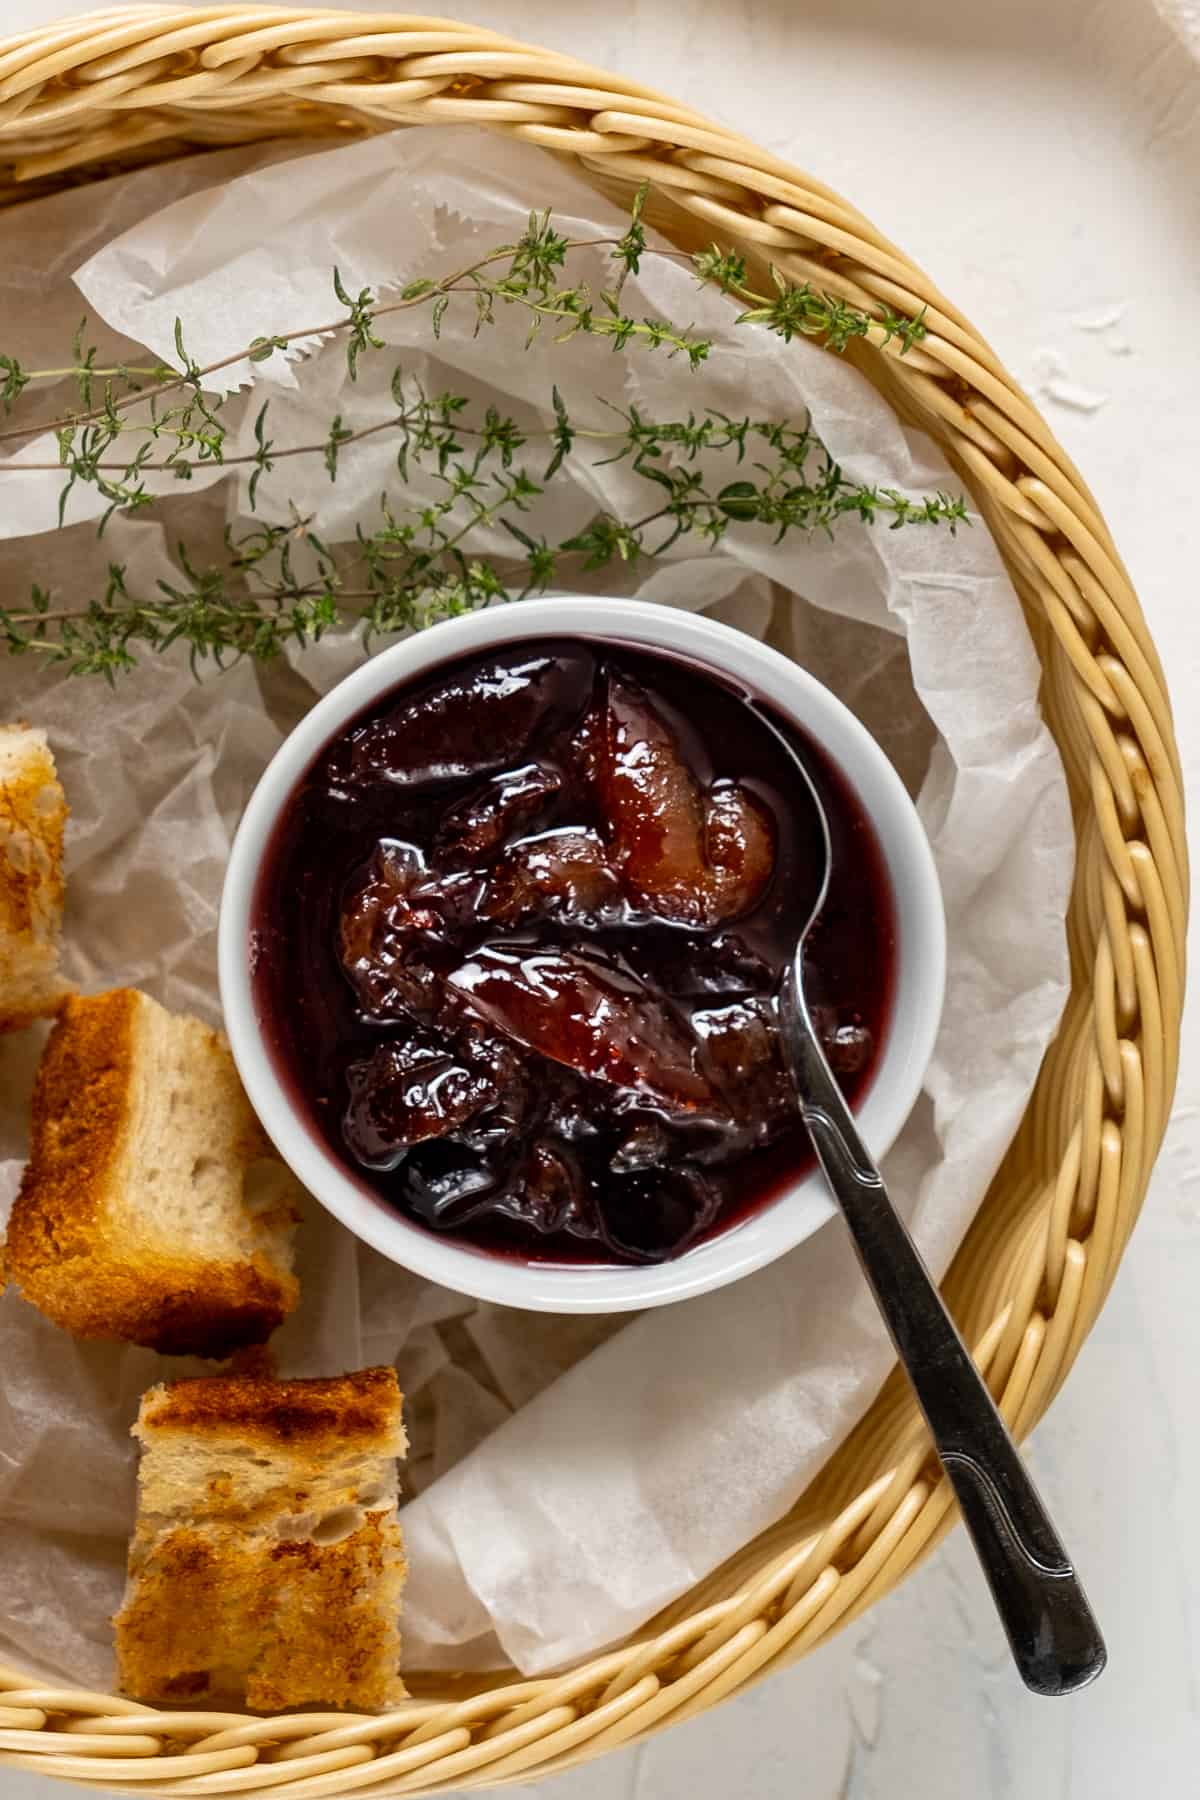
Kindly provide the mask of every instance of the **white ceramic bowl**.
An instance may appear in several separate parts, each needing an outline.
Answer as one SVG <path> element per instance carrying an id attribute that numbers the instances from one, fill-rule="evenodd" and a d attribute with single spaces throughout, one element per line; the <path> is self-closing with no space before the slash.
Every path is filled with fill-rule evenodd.
<path id="1" fill-rule="evenodd" d="M 797 665 L 749 636 L 701 615 L 634 601 L 576 597 L 509 604 L 437 625 L 380 654 L 350 675 L 313 708 L 276 753 L 251 798 L 233 845 L 222 901 L 219 936 L 220 987 L 232 1050 L 252 1104 L 279 1152 L 307 1188 L 350 1230 L 393 1261 L 449 1288 L 506 1305 L 558 1312 L 624 1311 L 677 1301 L 738 1279 L 799 1244 L 834 1212 L 819 1173 L 811 1172 L 734 1227 L 667 1263 L 650 1266 L 579 1267 L 519 1262 L 482 1252 L 455 1238 L 437 1236 L 407 1221 L 358 1180 L 297 1112 L 263 1039 L 250 976 L 249 947 L 254 896 L 261 861 L 281 810 L 312 763 L 347 723 L 390 693 L 454 658 L 520 640 L 573 635 L 677 653 L 743 684 L 813 736 L 845 776 L 874 826 L 892 887 L 897 927 L 893 1005 L 882 1053 L 856 1118 L 866 1143 L 878 1158 L 890 1147 L 915 1102 L 933 1046 L 942 1007 L 945 967 L 945 919 L 931 852 L 912 803 L 880 747 L 841 702 Z"/>

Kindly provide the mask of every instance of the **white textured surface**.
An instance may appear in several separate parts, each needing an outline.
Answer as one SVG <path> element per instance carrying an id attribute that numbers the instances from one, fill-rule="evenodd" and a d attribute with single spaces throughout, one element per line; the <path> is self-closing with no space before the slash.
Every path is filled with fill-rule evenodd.
<path id="1" fill-rule="evenodd" d="M 1200 466 L 1200 365 L 1194 346 L 1200 251 L 1200 75 L 1146 0 L 803 0 L 740 0 L 571 0 L 459 0 L 459 14 L 647 80 L 739 127 L 842 189 L 931 272 L 1031 388 L 1096 493 L 1139 588 L 1172 683 L 1191 796 L 1200 798 L 1200 616 L 1196 596 L 1195 495 Z M 1200 1353 L 1200 1031 L 1192 1008 L 1175 1119 L 1140 1226 L 1109 1303 L 1065 1391 L 1034 1440 L 1033 1465 L 1081 1567 L 1108 1636 L 1112 1665 L 1100 1686 L 1066 1704 L 1028 1698 L 1011 1675 L 982 1583 L 960 1534 L 892 1598 L 816 1656 L 687 1726 L 546 1785 L 557 1800 L 1047 1800 L 1188 1800 L 1200 1766 L 1200 1536 L 1200 1435 L 1195 1426 Z M 4 0 L 5 31 L 80 8 L 47 0 Z M 52 1800 L 63 1791 L 36 1777 L 2 1772 L 2 1800 Z"/>

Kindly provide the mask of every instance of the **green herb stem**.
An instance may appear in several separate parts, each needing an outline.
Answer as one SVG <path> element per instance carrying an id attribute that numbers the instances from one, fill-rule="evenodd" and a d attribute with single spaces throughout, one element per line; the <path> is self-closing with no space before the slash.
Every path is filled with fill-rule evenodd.
<path id="1" fill-rule="evenodd" d="M 680 259 L 743 306 L 736 323 L 764 326 L 786 340 L 805 335 L 841 351 L 857 336 L 908 350 L 926 334 L 923 322 L 880 307 L 870 314 L 772 271 L 772 293 L 752 287 L 743 258 L 715 246 L 696 255 L 650 248 L 641 221 L 643 189 L 622 236 L 572 240 L 555 231 L 549 212 L 533 213 L 523 236 L 448 276 L 412 279 L 385 303 L 369 288 L 352 295 L 333 271 L 340 314 L 323 324 L 257 338 L 241 351 L 201 367 L 188 351 L 181 321 L 175 331 L 176 364 L 101 366 L 80 325 L 69 366 L 33 371 L 0 353 L 0 411 L 12 415 L 31 383 L 74 377 L 80 404 L 52 422 L 15 423 L 0 433 L 1 442 L 54 431 L 59 461 L 7 464 L 0 473 L 61 473 L 60 521 L 75 486 L 92 487 L 106 504 L 98 525 L 162 504 L 146 477 L 165 474 L 185 483 L 200 469 L 249 470 L 248 507 L 256 514 L 262 485 L 282 461 L 319 455 L 332 482 L 349 447 L 391 433 L 398 497 L 382 493 L 376 520 L 335 552 L 288 500 L 289 522 L 226 529 L 223 558 L 207 564 L 186 543 L 176 546 L 177 574 L 143 594 L 130 591 L 127 567 L 109 562 L 101 589 L 87 603 L 62 607 L 39 585 L 20 609 L 0 608 L 0 642 L 13 654 L 32 652 L 73 672 L 114 676 L 147 654 L 186 642 L 194 665 L 249 656 L 265 660 L 347 622 L 373 637 L 548 588 L 562 573 L 660 557 L 686 536 L 712 546 L 734 528 L 832 533 L 843 521 L 956 528 L 967 519 L 964 500 L 940 493 L 916 499 L 848 479 L 809 426 L 707 410 L 664 420 L 613 407 L 607 424 L 577 421 L 555 387 L 550 396 L 553 423 L 529 429 L 493 407 L 475 409 L 457 392 L 428 395 L 395 367 L 389 380 L 393 410 L 355 429 L 335 415 L 321 441 L 280 445 L 270 436 L 270 402 L 252 420 L 253 447 L 227 451 L 226 397 L 211 392 L 211 377 L 241 361 L 261 362 L 303 340 L 343 337 L 349 376 L 386 346 L 376 326 L 387 315 L 427 304 L 435 339 L 452 304 L 470 305 L 477 334 L 511 306 L 528 315 L 530 339 L 546 328 L 557 342 L 582 334 L 609 342 L 614 350 L 662 351 L 698 368 L 712 348 L 689 327 L 632 315 L 622 304 L 623 285 L 648 254 Z M 652 504 L 636 509 L 631 522 L 603 512 L 572 537 L 550 540 L 533 530 L 533 511 L 566 463 L 591 445 L 596 466 L 624 461 Z M 611 286 L 598 291 L 563 274 L 576 252 L 604 249 L 615 269 Z M 503 531 L 513 548 L 506 559 L 471 555 L 471 540 L 487 529 Z M 415 502 L 406 491 L 418 467 L 437 497 Z M 543 469 L 533 474 L 519 459 L 532 444 L 550 451 Z"/>

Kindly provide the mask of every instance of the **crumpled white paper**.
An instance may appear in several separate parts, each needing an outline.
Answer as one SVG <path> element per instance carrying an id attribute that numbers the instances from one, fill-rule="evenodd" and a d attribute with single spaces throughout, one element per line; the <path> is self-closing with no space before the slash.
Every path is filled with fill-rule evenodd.
<path id="1" fill-rule="evenodd" d="M 551 1320 L 480 1305 L 425 1284 L 358 1245 L 313 1204 L 301 1234 L 302 1307 L 275 1340 L 284 1372 L 317 1373 L 395 1359 L 410 1397 L 415 1497 L 404 1511 L 412 1572 L 405 1625 L 407 1666 L 484 1666 L 505 1656 L 532 1673 L 589 1653 L 631 1631 L 787 1509 L 874 1396 L 892 1355 L 838 1224 L 740 1285 L 634 1320 Z M 1016 600 L 984 526 L 959 531 L 844 527 L 834 539 L 769 541 L 739 527 L 710 553 L 683 541 L 660 566 L 626 575 L 620 591 L 712 611 L 781 645 L 834 686 L 880 738 L 919 799 L 941 874 L 949 919 L 949 998 L 924 1097 L 887 1163 L 891 1183 L 934 1270 L 945 1268 L 1017 1123 L 1068 990 L 1064 918 L 1074 851 L 1064 778 L 1037 704 L 1039 669 Z M 214 164 L 139 176 L 99 193 L 114 225 L 142 220 L 89 258 L 76 277 L 110 350 L 132 340 L 170 358 L 177 314 L 200 362 L 233 353 L 252 338 L 329 319 L 332 264 L 351 289 L 447 270 L 520 233 L 530 207 L 551 205 L 569 236 L 619 233 L 621 218 L 555 158 L 472 130 L 434 128 L 341 147 L 174 198 Z M 70 842 L 69 964 L 84 984 L 139 983 L 168 1003 L 216 1016 L 214 929 L 224 860 L 241 805 L 284 729 L 362 653 L 339 633 L 278 669 L 191 680 L 183 655 L 150 662 L 115 690 L 36 674 L 28 662 L 0 664 L 0 715 L 25 715 L 47 726 L 74 810 Z M 141 1389 L 178 1367 L 145 1351 L 75 1344 L 10 1293 L 0 1300 L 0 1652 L 96 1682 L 111 1678 L 108 1634 L 133 1507 L 133 1460 L 127 1434 Z M 811 346 L 732 326 L 732 309 L 676 265 L 649 258 L 624 293 L 630 311 L 693 321 L 717 346 L 702 370 L 584 340 L 523 350 L 524 321 L 509 316 L 475 338 L 469 308 L 450 310 L 435 358 L 419 311 L 381 321 L 410 376 L 477 395 L 544 425 L 555 380 L 577 414 L 611 401 L 674 417 L 702 407 L 812 421 L 848 473 L 916 494 L 957 484 L 932 444 L 904 429 L 854 369 Z M 244 439 L 264 397 L 279 442 L 322 436 L 335 409 L 351 423 L 377 409 L 394 357 L 380 355 L 350 389 L 341 345 L 312 349 L 302 389 L 285 357 L 240 369 Z M 58 476 L 0 475 L 0 581 L 80 593 L 96 555 L 85 495 L 73 496 L 67 531 L 30 540 L 56 519 Z M 336 488 L 303 460 L 269 490 L 319 514 L 326 538 L 347 538 L 397 476 L 383 437 L 346 452 Z M 168 571 L 175 532 L 213 533 L 245 503 L 235 483 L 204 492 L 199 481 L 155 523 L 114 521 L 106 549 L 143 581 Z M 64 195 L 10 227 L 0 285 L 0 333 L 20 350 L 22 325 L 3 302 L 34 290 L 49 217 L 59 243 L 96 246 L 96 198 Z M 553 490 L 553 530 L 562 534 L 605 508 L 626 514 L 636 483 L 624 464 L 599 470 L 582 459 Z M 0 1203 L 19 1180 L 34 1041 L 0 1043 Z M 46 282 L 42 318 L 69 314 L 79 297 Z"/>
<path id="2" fill-rule="evenodd" d="M 1193 57 L 1200 61 L 1200 7 L 1195 0 L 1153 0 L 1161 16 L 1176 32 Z"/>

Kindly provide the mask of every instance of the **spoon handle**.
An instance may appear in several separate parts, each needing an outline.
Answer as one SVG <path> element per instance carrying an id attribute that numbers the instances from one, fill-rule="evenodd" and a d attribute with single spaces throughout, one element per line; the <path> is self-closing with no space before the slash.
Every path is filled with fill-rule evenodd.
<path id="1" fill-rule="evenodd" d="M 930 1428 L 938 1455 L 953 1487 L 1024 1683 L 1040 1695 L 1064 1695 L 1087 1685 L 1105 1668 L 1106 1648 L 1080 1582 L 1009 1433 L 853 1123 L 852 1116 L 805 1014 L 786 1034 L 794 1063 L 802 1114 L 822 1168 L 845 1216 L 861 1263 Z"/>

